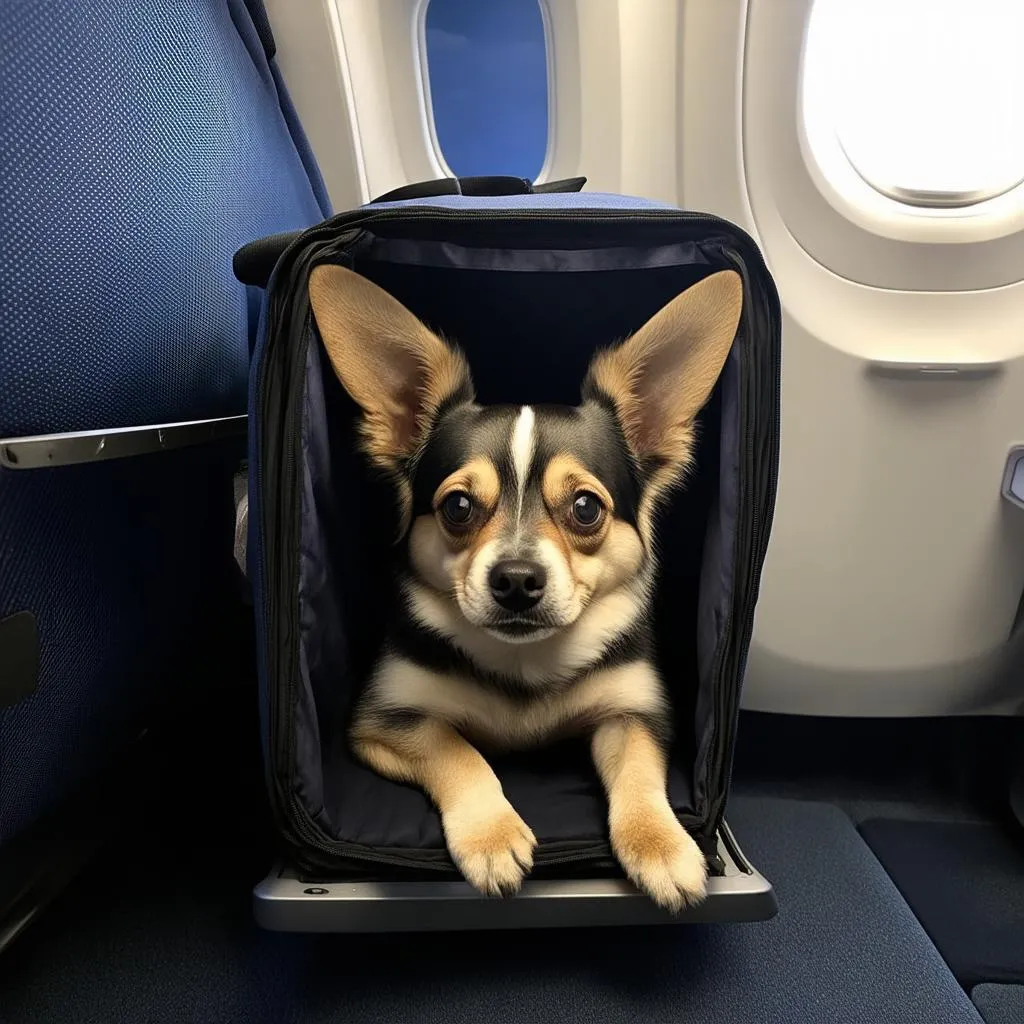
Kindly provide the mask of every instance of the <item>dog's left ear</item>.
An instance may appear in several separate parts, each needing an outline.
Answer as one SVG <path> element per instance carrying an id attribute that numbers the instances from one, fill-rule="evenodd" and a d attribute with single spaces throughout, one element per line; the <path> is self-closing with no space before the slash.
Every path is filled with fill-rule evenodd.
<path id="1" fill-rule="evenodd" d="M 674 298 L 619 347 L 599 353 L 591 364 L 584 387 L 584 397 L 599 392 L 613 403 L 630 447 L 638 458 L 672 466 L 686 466 L 691 456 L 694 438 L 693 421 L 709 398 L 726 360 L 737 330 L 743 303 L 742 280 L 736 271 L 722 271 L 708 276 Z"/>
<path id="2" fill-rule="evenodd" d="M 393 471 L 422 444 L 442 404 L 455 398 L 473 400 L 473 388 L 468 367 L 460 352 L 428 329 L 413 313 L 372 281 L 342 266 L 323 264 L 311 270 L 308 292 L 314 317 L 333 368 L 346 390 L 362 409 L 361 435 L 364 449 L 379 467 Z"/>

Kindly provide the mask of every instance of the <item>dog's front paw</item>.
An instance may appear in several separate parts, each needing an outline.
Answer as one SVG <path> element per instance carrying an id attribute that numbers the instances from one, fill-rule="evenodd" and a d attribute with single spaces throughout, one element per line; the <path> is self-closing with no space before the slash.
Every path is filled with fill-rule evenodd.
<path id="1" fill-rule="evenodd" d="M 610 823 L 611 843 L 619 862 L 631 880 L 658 904 L 674 913 L 702 901 L 706 894 L 707 869 L 705 857 L 693 839 L 680 824 L 666 803 L 664 808 L 657 806 L 633 807 L 612 816 Z"/>
<path id="2" fill-rule="evenodd" d="M 533 853 L 537 840 L 530 829 L 507 800 L 500 794 L 466 800 L 443 815 L 443 825 L 449 852 L 467 881 L 481 892 L 490 895 L 512 895 L 518 891 L 525 876 L 533 867 Z"/>

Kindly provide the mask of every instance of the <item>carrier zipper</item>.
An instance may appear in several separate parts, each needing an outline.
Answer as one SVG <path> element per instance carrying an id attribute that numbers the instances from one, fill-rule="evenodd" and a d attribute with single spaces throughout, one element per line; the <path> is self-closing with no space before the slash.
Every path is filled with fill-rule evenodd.
<path id="1" fill-rule="evenodd" d="M 262 418 L 258 456 L 268 451 L 266 423 L 279 423 L 282 411 L 292 414 L 284 434 L 278 483 L 292 504 L 287 530 L 268 531 L 270 507 L 263 489 L 262 457 L 255 458 L 254 480 L 260 499 L 260 558 L 257 570 L 263 583 L 273 574 L 266 571 L 268 535 L 292 537 L 299 498 L 294 479 L 296 444 L 301 434 L 301 400 L 308 343 L 306 300 L 302 299 L 297 310 L 287 300 L 298 277 L 324 257 L 340 255 L 364 227 L 389 220 L 455 222 L 471 222 L 486 219 L 508 223 L 557 222 L 608 224 L 639 222 L 677 224 L 698 224 L 720 227 L 729 241 L 738 242 L 748 261 L 732 247 L 716 246 L 713 238 L 704 238 L 702 246 L 717 249 L 743 269 L 753 263 L 763 281 L 768 272 L 760 251 L 749 235 L 735 224 L 717 216 L 686 211 L 653 209 L 633 211 L 507 210 L 487 209 L 463 211 L 418 206 L 372 210 L 364 209 L 336 217 L 303 233 L 282 253 L 270 283 L 264 349 L 255 384 L 259 406 L 268 410 Z M 312 849 L 322 853 L 330 864 L 340 859 L 407 868 L 453 871 L 449 860 L 418 859 L 416 850 L 406 855 L 391 855 L 339 840 L 326 840 L 294 793 L 294 725 L 289 716 L 295 698 L 297 666 L 294 653 L 287 657 L 276 639 L 270 640 L 270 624 L 287 620 L 291 650 L 299 631 L 297 601 L 284 595 L 292 613 L 283 620 L 277 615 L 279 588 L 293 582 L 297 573 L 296 544 L 287 544 L 284 569 L 271 586 L 262 587 L 264 649 L 260 654 L 266 670 L 288 681 L 285 686 L 266 686 L 280 698 L 269 703 L 268 737 L 273 763 L 269 768 L 272 795 L 285 835 L 300 852 Z M 287 393 L 276 418 L 267 407 L 267 369 L 281 344 L 280 320 L 290 312 L 292 319 L 287 366 Z M 738 693 L 731 709 L 720 695 L 709 756 L 731 754 L 732 744 L 727 734 L 723 743 L 721 727 L 727 715 L 734 730 L 739 704 Z M 586 849 L 537 857 L 537 866 L 589 861 L 611 854 L 607 843 L 588 844 Z M 758 544 L 747 547 L 748 558 L 760 552 L 750 587 L 758 585 L 763 547 L 756 495 L 750 531 Z M 716 830 L 721 818 L 723 787 L 719 786 L 719 806 L 710 808 L 701 834 Z M 746 652 L 752 630 L 752 614 L 748 611 L 739 647 L 732 643 L 733 652 Z M 753 428 L 747 421 L 745 443 L 751 455 L 756 438 Z M 726 655 L 724 650 L 715 671 L 716 683 L 720 679 Z M 270 646 L 277 648 L 273 662 L 266 655 Z M 731 761 L 726 764 L 726 787 L 731 776 Z M 777 329 L 775 317 L 769 317 L 769 328 Z M 734 627 L 732 608 L 726 631 Z M 275 286 L 283 278 L 286 286 L 279 291 Z M 741 412 L 746 405 L 741 390 Z M 285 778 L 277 778 L 282 766 Z"/>
<path id="2" fill-rule="evenodd" d="M 770 425 L 767 477 L 761 482 L 754 471 L 759 461 L 756 446 L 758 433 L 744 395 L 745 379 L 740 381 L 740 407 L 743 418 L 745 455 L 749 457 L 752 472 L 743 474 L 744 491 L 754 490 L 750 520 L 750 540 L 740 551 L 748 568 L 744 595 L 745 616 L 739 641 L 731 646 L 736 657 L 747 658 L 752 637 L 754 613 L 753 595 L 758 592 L 774 509 L 777 481 L 780 432 L 781 366 L 774 358 L 767 367 L 760 366 L 759 353 L 751 345 L 750 360 L 741 360 L 741 372 L 744 376 L 755 375 L 755 381 L 764 375 L 758 371 L 768 369 L 771 380 L 772 400 L 768 407 Z M 710 810 L 705 832 L 712 835 L 720 827 L 732 779 L 735 740 L 741 703 L 739 698 L 742 686 L 735 687 L 735 698 L 731 703 L 719 685 L 716 692 L 720 706 L 716 709 L 715 742 L 710 743 L 706 771 L 710 771 L 714 763 L 722 764 L 724 773 L 718 788 L 718 804 Z M 761 295 L 762 303 L 751 302 L 754 312 L 763 307 L 767 309 L 767 333 L 774 338 L 781 329 L 781 317 L 776 294 Z M 739 253 L 729 247 L 721 247 L 722 256 L 734 265 L 743 278 L 745 291 L 750 292 L 746 265 Z M 716 683 L 720 679 L 725 660 L 724 651 L 716 667 Z M 767 493 L 767 507 L 762 511 L 758 498 Z M 726 633 L 735 628 L 731 609 Z M 724 736 L 721 746 L 716 741 Z M 744 494 L 739 503 L 742 509 Z"/>

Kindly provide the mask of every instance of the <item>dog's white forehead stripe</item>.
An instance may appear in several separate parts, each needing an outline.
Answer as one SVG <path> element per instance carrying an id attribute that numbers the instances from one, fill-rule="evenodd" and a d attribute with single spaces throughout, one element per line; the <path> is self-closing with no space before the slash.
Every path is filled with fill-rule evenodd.
<path id="1" fill-rule="evenodd" d="M 524 490 L 535 448 L 535 416 L 531 406 L 522 406 L 512 431 L 511 447 L 517 483 L 517 487 L 520 492 Z"/>
<path id="2" fill-rule="evenodd" d="M 535 429 L 535 414 L 530 406 L 522 406 L 513 427 L 510 443 L 513 467 L 516 479 L 517 499 L 517 527 L 521 517 L 525 490 L 536 446 Z"/>

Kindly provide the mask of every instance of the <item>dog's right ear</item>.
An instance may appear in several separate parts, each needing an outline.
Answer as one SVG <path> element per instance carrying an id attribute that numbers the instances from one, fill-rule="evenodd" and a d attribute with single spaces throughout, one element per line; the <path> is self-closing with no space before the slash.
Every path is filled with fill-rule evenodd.
<path id="1" fill-rule="evenodd" d="M 364 412 L 361 430 L 365 451 L 380 467 L 393 471 L 423 443 L 442 404 L 454 398 L 471 402 L 474 393 L 469 370 L 463 355 L 432 332 L 404 306 L 376 284 L 346 268 L 325 264 L 315 267 L 309 277 L 309 294 L 314 317 L 333 367 L 343 386 Z"/>

